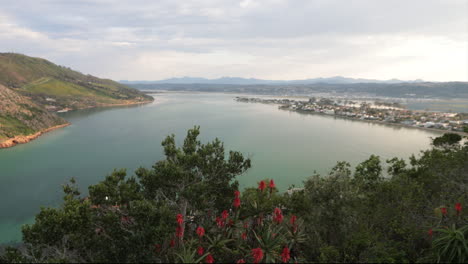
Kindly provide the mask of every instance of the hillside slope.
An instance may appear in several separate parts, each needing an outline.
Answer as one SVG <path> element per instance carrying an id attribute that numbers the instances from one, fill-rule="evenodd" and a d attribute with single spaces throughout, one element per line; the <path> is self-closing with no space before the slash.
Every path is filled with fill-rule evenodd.
<path id="1" fill-rule="evenodd" d="M 24 143 L 33 138 L 35 134 L 43 132 L 51 128 L 68 124 L 65 120 L 52 113 L 49 112 L 42 107 L 34 103 L 29 99 L 2 85 L 0 85 L 0 147 L 9 147 L 14 145 L 17 143 Z M 27 139 L 27 136 L 32 136 L 31 138 Z"/>
<path id="2" fill-rule="evenodd" d="M 44 106 L 49 110 L 56 111 L 66 108 L 73 109 L 79 109 L 102 106 L 129 104 L 148 102 L 152 101 L 153 98 L 142 93 L 137 90 L 108 79 L 101 79 L 90 75 L 86 75 L 62 66 L 54 64 L 44 59 L 29 57 L 24 55 L 12 53 L 0 53 L 0 84 L 12 89 L 19 93 L 28 97 L 33 101 Z"/>
<path id="3" fill-rule="evenodd" d="M 62 66 L 59 66 L 41 58 L 35 58 L 13 53 L 0 53 L 0 148 L 10 147 L 20 143 L 25 143 L 52 129 L 68 125 L 67 121 L 52 112 L 63 110 L 72 110 L 105 106 L 137 104 L 151 102 L 153 98 L 137 90 L 107 79 L 101 79 L 90 75 L 86 75 Z"/>

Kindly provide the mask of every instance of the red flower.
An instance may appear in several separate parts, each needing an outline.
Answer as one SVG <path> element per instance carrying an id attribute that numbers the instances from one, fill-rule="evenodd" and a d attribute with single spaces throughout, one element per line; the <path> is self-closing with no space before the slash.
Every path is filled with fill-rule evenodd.
<path id="1" fill-rule="evenodd" d="M 287 263 L 289 261 L 290 257 L 290 249 L 289 251 L 288 247 L 285 246 L 283 249 L 281 256 L 283 263 Z"/>
<path id="2" fill-rule="evenodd" d="M 176 237 L 183 237 L 184 233 L 184 231 L 183 227 L 179 226 L 177 226 L 176 229 Z"/>
<path id="3" fill-rule="evenodd" d="M 247 222 L 245 222 L 243 226 L 243 227 L 247 229 L 249 227 L 249 223 Z"/>
<path id="4" fill-rule="evenodd" d="M 202 256 L 204 253 L 204 248 L 200 246 L 199 246 L 197 250 L 197 254 L 200 256 Z"/>
<path id="5" fill-rule="evenodd" d="M 205 229 L 203 227 L 199 226 L 198 228 L 197 226 L 196 233 L 201 239 L 203 237 L 205 233 Z"/>
<path id="6" fill-rule="evenodd" d="M 234 194 L 236 198 L 239 198 L 240 196 L 240 191 L 236 190 L 235 192 L 234 190 Z"/>
<path id="7" fill-rule="evenodd" d="M 246 263 L 244 259 L 240 259 L 235 263 L 239 264 Z"/>
<path id="8" fill-rule="evenodd" d="M 461 212 L 462 208 L 462 207 L 461 203 L 456 203 L 455 206 L 455 210 L 457 211 L 457 215 Z"/>
<path id="9" fill-rule="evenodd" d="M 266 184 L 263 180 L 259 182 L 259 184 L 258 189 L 263 192 L 263 191 L 266 187 Z"/>
<path id="10" fill-rule="evenodd" d="M 227 210 L 224 210 L 221 215 L 222 217 L 222 219 L 227 219 L 229 215 L 229 214 Z"/>
<path id="11" fill-rule="evenodd" d="M 240 208 L 241 203 L 240 198 L 236 197 L 235 197 L 233 202 L 233 206 L 237 209 L 239 206 Z"/>
<path id="12" fill-rule="evenodd" d="M 273 220 L 277 223 L 279 224 L 282 223 L 284 217 L 283 216 L 282 212 L 280 208 L 275 208 L 274 213 Z"/>
<path id="13" fill-rule="evenodd" d="M 205 259 L 205 263 L 214 263 L 214 259 L 212 255 L 210 253 Z"/>
<path id="14" fill-rule="evenodd" d="M 177 214 L 176 218 L 177 220 L 178 225 L 182 225 L 184 220 L 183 219 L 183 215 L 181 214 Z"/>
<path id="15" fill-rule="evenodd" d="M 428 234 L 431 238 L 433 235 L 433 231 L 431 227 L 428 231 Z"/>
<path id="16" fill-rule="evenodd" d="M 269 188 L 272 189 L 276 187 L 275 183 L 273 179 L 271 179 L 269 183 Z"/>
<path id="17" fill-rule="evenodd" d="M 175 240 L 173 239 L 172 238 L 170 242 L 170 246 L 172 249 L 175 245 Z"/>
<path id="18" fill-rule="evenodd" d="M 442 211 L 441 212 L 444 216 L 447 215 L 447 208 L 443 207 L 439 209 Z"/>
<path id="19" fill-rule="evenodd" d="M 241 235 L 241 237 L 244 241 L 245 240 L 247 239 L 247 235 L 244 231 Z"/>
<path id="20" fill-rule="evenodd" d="M 251 253 L 254 260 L 254 263 L 259 263 L 263 258 L 263 252 L 261 248 L 255 248 L 251 250 Z"/>
<path id="21" fill-rule="evenodd" d="M 290 224 L 294 226 L 297 219 L 298 218 L 294 215 L 292 215 L 290 219 Z"/>
<path id="22" fill-rule="evenodd" d="M 282 223 L 283 219 L 284 219 L 283 215 L 279 214 L 281 215 L 276 215 L 274 219 L 274 221 L 278 223 L 278 224 Z"/>
<path id="23" fill-rule="evenodd" d="M 220 228 L 224 227 L 225 223 L 223 219 L 219 217 L 216 217 L 216 222 L 218 227 Z"/>

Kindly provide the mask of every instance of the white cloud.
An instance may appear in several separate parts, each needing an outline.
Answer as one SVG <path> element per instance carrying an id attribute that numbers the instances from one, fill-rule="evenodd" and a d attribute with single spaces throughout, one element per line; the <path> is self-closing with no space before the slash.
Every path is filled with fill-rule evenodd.
<path id="1" fill-rule="evenodd" d="M 27 28 L 16 25 L 6 16 L 4 15 L 0 15 L 0 36 L 2 40 L 11 39 L 24 38 L 37 40 L 47 38 L 45 34 L 42 34 L 38 32 L 33 31 Z"/>
<path id="2" fill-rule="evenodd" d="M 252 0 L 244 0 L 240 2 L 239 5 L 239 6 L 243 8 L 247 8 L 252 2 Z"/>

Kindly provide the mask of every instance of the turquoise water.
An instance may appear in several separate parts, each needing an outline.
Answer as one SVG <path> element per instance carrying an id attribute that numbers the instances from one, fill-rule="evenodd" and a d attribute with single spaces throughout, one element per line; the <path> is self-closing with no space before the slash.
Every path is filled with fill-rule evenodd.
<path id="1" fill-rule="evenodd" d="M 86 110 L 62 114 L 73 125 L 49 133 L 30 143 L 0 150 L 0 242 L 19 240 L 21 236 L 21 225 L 31 222 L 41 206 L 56 206 L 60 204 L 62 195 L 61 186 L 74 176 L 82 190 L 86 193 L 86 186 L 98 182 L 115 168 L 127 168 L 130 175 L 139 166 L 150 167 L 154 162 L 163 158 L 160 142 L 169 134 L 174 133 L 178 142 L 182 142 L 187 130 L 195 125 L 201 125 L 201 141 L 207 141 L 218 137 L 225 142 L 226 149 L 237 150 L 252 158 L 253 168 L 239 178 L 242 187 L 253 185 L 262 178 L 273 178 L 282 190 L 293 184 L 297 186 L 315 171 L 325 174 L 339 160 L 345 160 L 355 165 L 375 153 L 385 159 L 396 156 L 407 157 L 429 147 L 430 138 L 439 134 L 422 130 L 403 128 L 334 118 L 329 116 L 309 115 L 279 110 L 273 105 L 239 103 L 234 101 L 234 95 L 206 93 L 190 94 L 184 93 L 155 94 L 156 101 L 151 104 L 140 106 Z"/>

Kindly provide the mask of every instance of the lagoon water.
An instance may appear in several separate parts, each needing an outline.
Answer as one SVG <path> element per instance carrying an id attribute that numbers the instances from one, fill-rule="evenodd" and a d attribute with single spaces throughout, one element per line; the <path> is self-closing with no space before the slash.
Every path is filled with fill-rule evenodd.
<path id="1" fill-rule="evenodd" d="M 62 116 L 71 122 L 71 126 L 51 132 L 30 143 L 0 150 L 0 243 L 21 240 L 21 225 L 33 222 L 34 216 L 42 206 L 59 206 L 62 198 L 61 186 L 74 176 L 84 194 L 88 185 L 96 183 L 115 168 L 127 168 L 130 175 L 140 166 L 149 167 L 156 161 L 163 158 L 161 142 L 168 134 L 175 133 L 178 144 L 182 142 L 187 130 L 195 125 L 201 125 L 200 139 L 204 142 L 219 137 L 225 144 L 226 150 L 237 150 L 252 158 L 253 167 L 246 174 L 239 177 L 241 187 L 252 186 L 265 177 L 273 178 L 282 191 L 291 185 L 300 186 L 305 179 L 316 171 L 325 175 L 339 161 L 343 160 L 355 165 L 373 154 L 379 155 L 384 160 L 396 156 L 407 157 L 429 147 L 430 138 L 440 134 L 428 131 L 340 119 L 329 116 L 302 114 L 278 109 L 276 105 L 255 104 L 235 102 L 233 94 L 195 93 L 167 93 L 155 95 L 155 103 L 139 106 L 88 110 L 66 113 Z"/>

